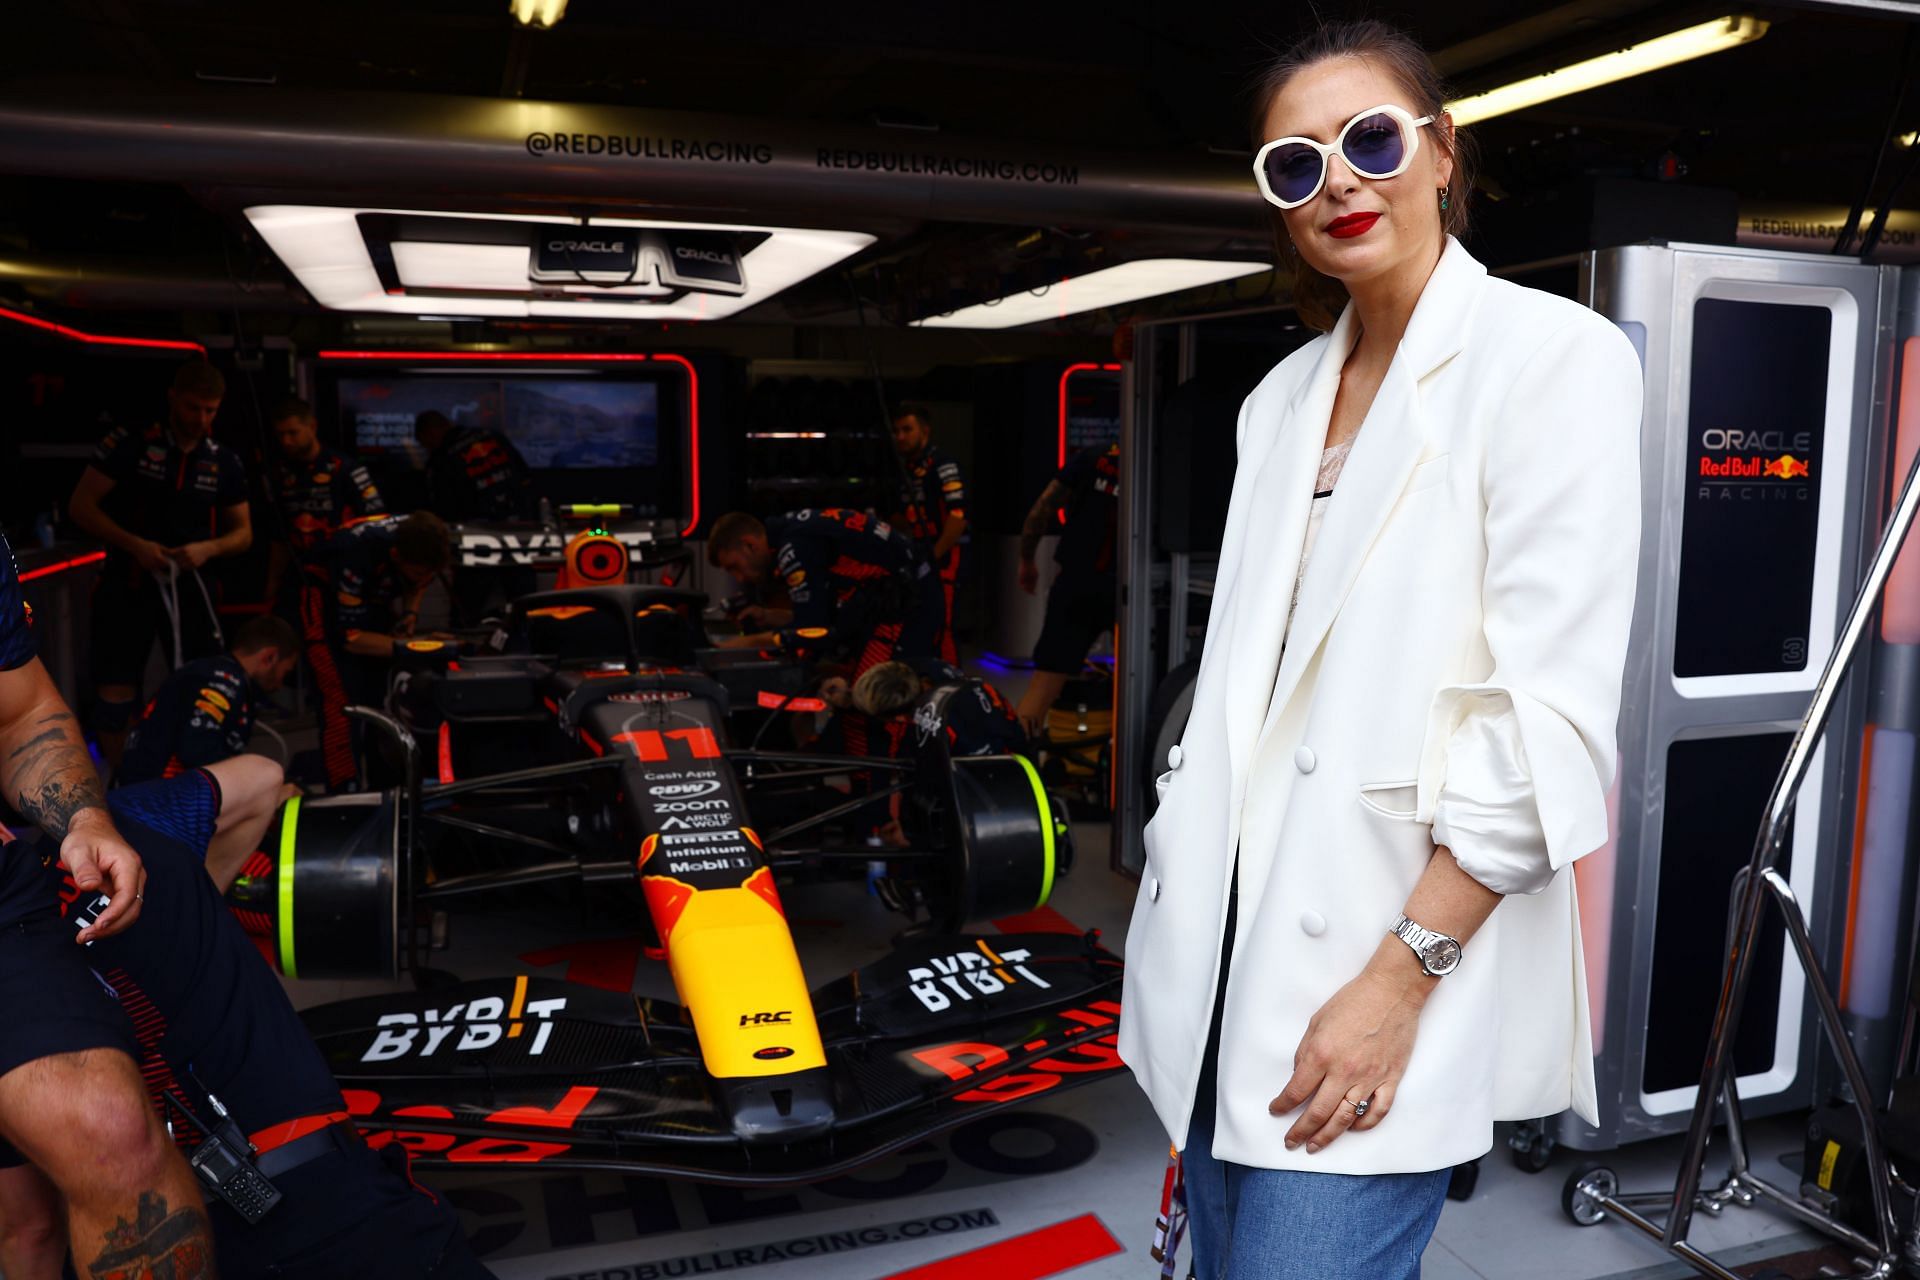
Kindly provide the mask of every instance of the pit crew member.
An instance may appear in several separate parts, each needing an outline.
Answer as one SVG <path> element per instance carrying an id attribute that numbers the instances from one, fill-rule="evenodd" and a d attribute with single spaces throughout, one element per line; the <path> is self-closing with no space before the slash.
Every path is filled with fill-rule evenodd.
<path id="1" fill-rule="evenodd" d="M 86 959 L 114 991 L 136 1028 L 149 1117 L 165 1116 L 177 1140 L 195 1150 L 223 1126 L 215 1097 L 234 1123 L 223 1135 L 229 1148 L 251 1157 L 283 1198 L 252 1225 L 217 1192 L 207 1198 L 214 1248 L 222 1276 L 373 1280 L 480 1280 L 491 1275 L 472 1255 L 451 1206 L 410 1181 L 404 1147 L 389 1141 L 371 1150 L 350 1120 L 348 1105 L 274 973 L 263 961 L 200 864 L 223 811 L 222 778 L 230 762 L 112 792 L 108 805 L 146 857 L 148 912 L 133 928 L 92 948 Z M 52 1280 L 60 1275 L 59 1198 L 30 1165 L 0 1171 L 0 1211 L 9 1241 L 0 1261 L 9 1280 Z M 165 1270 L 106 1271 L 96 1265 L 89 1275 L 166 1276 Z M 57 865 L 41 876 L 51 894 L 61 888 Z"/>
<path id="2" fill-rule="evenodd" d="M 101 440 L 69 499 L 69 514 L 80 529 L 107 545 L 107 556 L 93 594 L 89 666 L 95 686 L 94 730 L 105 759 L 117 768 L 150 651 L 159 638 L 170 666 L 217 651 L 220 635 L 212 597 L 198 571 L 211 560 L 244 552 L 253 541 L 246 482 L 240 456 L 211 438 L 211 428 L 225 392 L 223 375 L 202 360 L 180 366 L 168 391 L 168 419 L 139 430 L 116 426 Z"/>
<path id="3" fill-rule="evenodd" d="M 61 918 L 59 897 L 39 856 L 19 845 L 0 850 L 0 1070 L 0 1138 L 38 1164 L 66 1201 L 65 1237 L 79 1270 L 89 1275 L 169 1275 L 177 1279 L 214 1276 L 211 1237 L 196 1180 L 147 1105 L 129 1020 L 88 969 L 89 955 L 76 943 L 108 939 L 137 921 L 146 885 L 141 860 L 117 830 L 76 722 L 35 654 L 35 642 L 10 549 L 0 537 L 0 790 L 46 836 L 39 854 L 65 863 L 90 904 L 102 892 L 110 901 L 90 926 L 78 930 Z"/>
<path id="4" fill-rule="evenodd" d="M 379 515 L 341 529 L 326 546 L 333 592 L 325 620 L 326 659 L 341 674 L 339 702 L 321 701 L 322 756 L 328 787 L 338 790 L 352 782 L 357 772 L 351 725 L 343 710 L 349 701 L 381 703 L 394 643 L 415 636 L 420 601 L 426 589 L 452 562 L 451 535 L 445 523 L 432 512 L 417 511 L 403 518 Z"/>
<path id="5" fill-rule="evenodd" d="M 902 469 L 899 505 L 892 522 L 915 542 L 939 576 L 943 598 L 943 621 L 938 656 L 948 663 L 957 661 L 953 627 L 953 605 L 961 561 L 963 540 L 968 530 L 966 489 L 959 464 L 932 443 L 932 422 L 927 409 L 916 407 L 897 415 L 892 425 L 892 436 Z"/>
<path id="6" fill-rule="evenodd" d="M 1038 582 L 1037 548 L 1056 512 L 1064 505 L 1068 514 L 1053 556 L 1060 570 L 1048 593 L 1044 623 L 1033 653 L 1034 674 L 1016 709 L 1029 735 L 1040 736 L 1049 709 L 1071 679 L 1081 671 L 1089 648 L 1114 623 L 1120 455 L 1117 446 L 1092 446 L 1076 453 L 1049 483 L 1024 520 L 1020 545 L 1019 585 L 1029 594 L 1035 594 Z"/>

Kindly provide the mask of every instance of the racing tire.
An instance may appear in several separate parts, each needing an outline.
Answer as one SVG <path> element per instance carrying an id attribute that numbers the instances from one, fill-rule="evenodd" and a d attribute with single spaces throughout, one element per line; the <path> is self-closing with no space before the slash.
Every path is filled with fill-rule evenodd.
<path id="1" fill-rule="evenodd" d="M 1056 880 L 1072 863 L 1071 831 L 1057 799 L 1046 791 L 1032 763 L 1022 756 L 974 756 L 953 759 L 950 773 L 949 852 L 944 875 L 930 906 L 935 917 L 944 927 L 957 930 L 970 921 L 1020 914 L 1046 905 Z"/>
<path id="2" fill-rule="evenodd" d="M 400 970 L 402 874 L 399 863 L 401 812 L 399 792 L 378 792 L 289 800 L 275 817 L 257 853 L 228 892 L 228 902 L 248 931 L 263 939 L 279 971 L 288 978 L 393 978 Z"/>

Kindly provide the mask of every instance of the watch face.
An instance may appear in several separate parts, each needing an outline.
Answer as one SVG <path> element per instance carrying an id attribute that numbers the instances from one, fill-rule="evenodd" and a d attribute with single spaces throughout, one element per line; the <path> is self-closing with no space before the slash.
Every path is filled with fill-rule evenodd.
<path id="1" fill-rule="evenodd" d="M 1437 975 L 1443 975 L 1451 972 L 1459 964 L 1462 954 L 1461 946 L 1455 939 L 1443 938 L 1432 943 L 1423 954 L 1425 966 L 1430 973 Z"/>

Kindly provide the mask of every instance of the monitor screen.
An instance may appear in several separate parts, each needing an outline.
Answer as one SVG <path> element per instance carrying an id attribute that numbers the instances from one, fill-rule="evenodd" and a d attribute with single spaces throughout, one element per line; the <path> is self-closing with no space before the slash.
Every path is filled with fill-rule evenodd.
<path id="1" fill-rule="evenodd" d="M 407 374 L 386 378 L 341 378 L 337 390 L 343 435 L 355 451 L 370 458 L 399 456 L 419 463 L 425 459 L 413 437 L 414 417 L 426 410 L 438 410 L 459 426 L 477 425 L 501 432 L 518 448 L 531 467 L 543 470 L 594 470 L 656 466 L 659 462 L 659 387 L 654 381 L 526 376 L 485 378 Z"/>

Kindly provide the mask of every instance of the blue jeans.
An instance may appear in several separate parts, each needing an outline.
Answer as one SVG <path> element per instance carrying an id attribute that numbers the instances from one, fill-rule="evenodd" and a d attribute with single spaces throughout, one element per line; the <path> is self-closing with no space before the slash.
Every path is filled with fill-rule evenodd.
<path id="1" fill-rule="evenodd" d="M 1215 1121 L 1217 1055 L 1227 967 L 1223 953 L 1221 985 L 1184 1153 L 1184 1172 L 1196 1280 L 1419 1280 L 1421 1256 L 1438 1222 L 1450 1180 L 1450 1169 L 1411 1174 L 1351 1175 L 1257 1168 L 1218 1161 L 1210 1154 Z M 1237 906 L 1236 895 L 1229 897 L 1225 951 L 1230 953 Z"/>
<path id="2" fill-rule="evenodd" d="M 1218 1161 L 1210 1153 L 1214 1124 L 1214 1070 L 1210 1054 L 1191 1124 L 1183 1161 L 1196 1280 L 1419 1280 L 1421 1256 L 1440 1218 L 1451 1171 L 1364 1176 L 1256 1168 Z"/>

